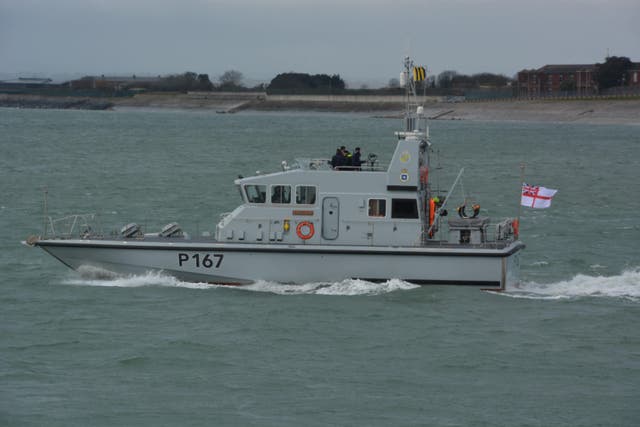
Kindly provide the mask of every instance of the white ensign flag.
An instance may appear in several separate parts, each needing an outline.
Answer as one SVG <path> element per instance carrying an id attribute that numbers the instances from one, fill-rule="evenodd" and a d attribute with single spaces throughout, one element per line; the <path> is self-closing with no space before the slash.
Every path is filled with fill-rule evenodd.
<path id="1" fill-rule="evenodd" d="M 534 208 L 546 208 L 550 207 L 553 196 L 556 194 L 557 190 L 538 186 L 534 186 L 523 184 L 522 188 L 521 205 L 524 206 Z"/>

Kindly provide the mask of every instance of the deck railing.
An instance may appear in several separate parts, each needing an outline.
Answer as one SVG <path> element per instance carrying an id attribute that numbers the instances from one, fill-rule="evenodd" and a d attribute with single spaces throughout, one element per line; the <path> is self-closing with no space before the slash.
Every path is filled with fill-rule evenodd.
<path id="1" fill-rule="evenodd" d="M 354 166 L 341 166 L 334 168 L 331 165 L 331 159 L 323 158 L 318 158 L 314 159 L 308 158 L 296 158 L 294 164 L 289 168 L 297 168 L 305 170 L 328 170 L 351 171 L 363 171 L 386 172 L 389 166 L 376 161 L 371 162 L 365 160 L 360 167 Z"/>
<path id="2" fill-rule="evenodd" d="M 101 234 L 97 228 L 97 215 L 93 213 L 88 214 L 74 214 L 59 218 L 47 217 L 46 226 L 44 232 L 44 238 L 61 238 L 65 239 L 94 237 Z"/>

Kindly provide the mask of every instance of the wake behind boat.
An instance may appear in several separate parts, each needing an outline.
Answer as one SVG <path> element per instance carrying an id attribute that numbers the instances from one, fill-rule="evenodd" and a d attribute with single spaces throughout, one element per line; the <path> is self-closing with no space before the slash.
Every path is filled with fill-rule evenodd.
<path id="1" fill-rule="evenodd" d="M 283 162 L 279 172 L 238 178 L 235 182 L 242 196 L 242 204 L 218 223 L 214 236 L 190 236 L 176 223 L 167 224 L 159 233 L 145 233 L 136 223 L 128 224 L 115 236 L 106 236 L 92 231 L 87 216 L 71 216 L 71 226 L 62 234 L 57 222 L 49 218 L 44 234 L 27 239 L 28 244 L 40 247 L 72 269 L 90 268 L 118 274 L 144 274 L 150 271 L 160 271 L 184 281 L 239 285 L 265 280 L 283 283 L 302 283 L 336 281 L 352 278 L 373 281 L 384 281 L 395 278 L 418 284 L 478 285 L 501 290 L 517 279 L 519 251 L 525 247 L 518 239 L 517 220 L 507 219 L 492 225 L 489 218 L 480 215 L 480 205 L 468 206 L 465 199 L 457 208 L 458 216 L 446 217 L 448 204 L 462 171 L 447 192 L 434 189 L 430 181 L 431 140 L 423 108 L 414 101 L 416 82 L 424 78 L 424 70 L 406 57 L 403 75 L 408 100 L 404 118 L 405 130 L 397 133 L 396 147 L 389 166 L 381 166 L 374 155 L 364 163 L 338 149 L 333 159 L 299 159 L 291 166 Z"/>

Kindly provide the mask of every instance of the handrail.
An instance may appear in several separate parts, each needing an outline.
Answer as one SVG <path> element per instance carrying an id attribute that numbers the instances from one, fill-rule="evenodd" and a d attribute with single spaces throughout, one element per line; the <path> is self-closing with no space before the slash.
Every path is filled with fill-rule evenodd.
<path id="1" fill-rule="evenodd" d="M 86 238 L 99 235 L 100 234 L 95 232 L 92 226 L 97 220 L 97 215 L 93 213 L 88 214 L 74 214 L 55 219 L 49 215 L 47 218 L 47 226 L 44 231 L 44 238 L 50 237 L 55 238 L 71 238 L 75 237 Z"/>
<path id="2" fill-rule="evenodd" d="M 386 172 L 388 168 L 388 165 L 384 165 L 377 161 L 372 164 L 368 161 L 363 161 L 360 167 L 347 165 L 334 168 L 331 165 L 331 160 L 327 158 L 296 158 L 294 164 L 287 167 L 290 169 L 296 167 L 303 170 L 325 170 L 358 171 L 382 171 Z"/>

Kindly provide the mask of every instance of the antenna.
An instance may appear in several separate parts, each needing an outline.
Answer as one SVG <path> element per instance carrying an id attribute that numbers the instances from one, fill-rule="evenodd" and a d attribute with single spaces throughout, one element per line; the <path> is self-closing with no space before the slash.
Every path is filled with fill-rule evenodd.
<path id="1" fill-rule="evenodd" d="M 406 46 L 405 57 L 410 57 L 412 49 L 411 50 L 412 41 L 412 37 L 413 36 L 409 35 L 406 42 Z"/>
<path id="2" fill-rule="evenodd" d="M 43 196 L 44 200 L 43 201 L 43 238 L 46 238 L 47 232 L 47 224 L 48 208 L 47 203 L 48 189 L 45 185 L 45 187 L 43 187 Z"/>

